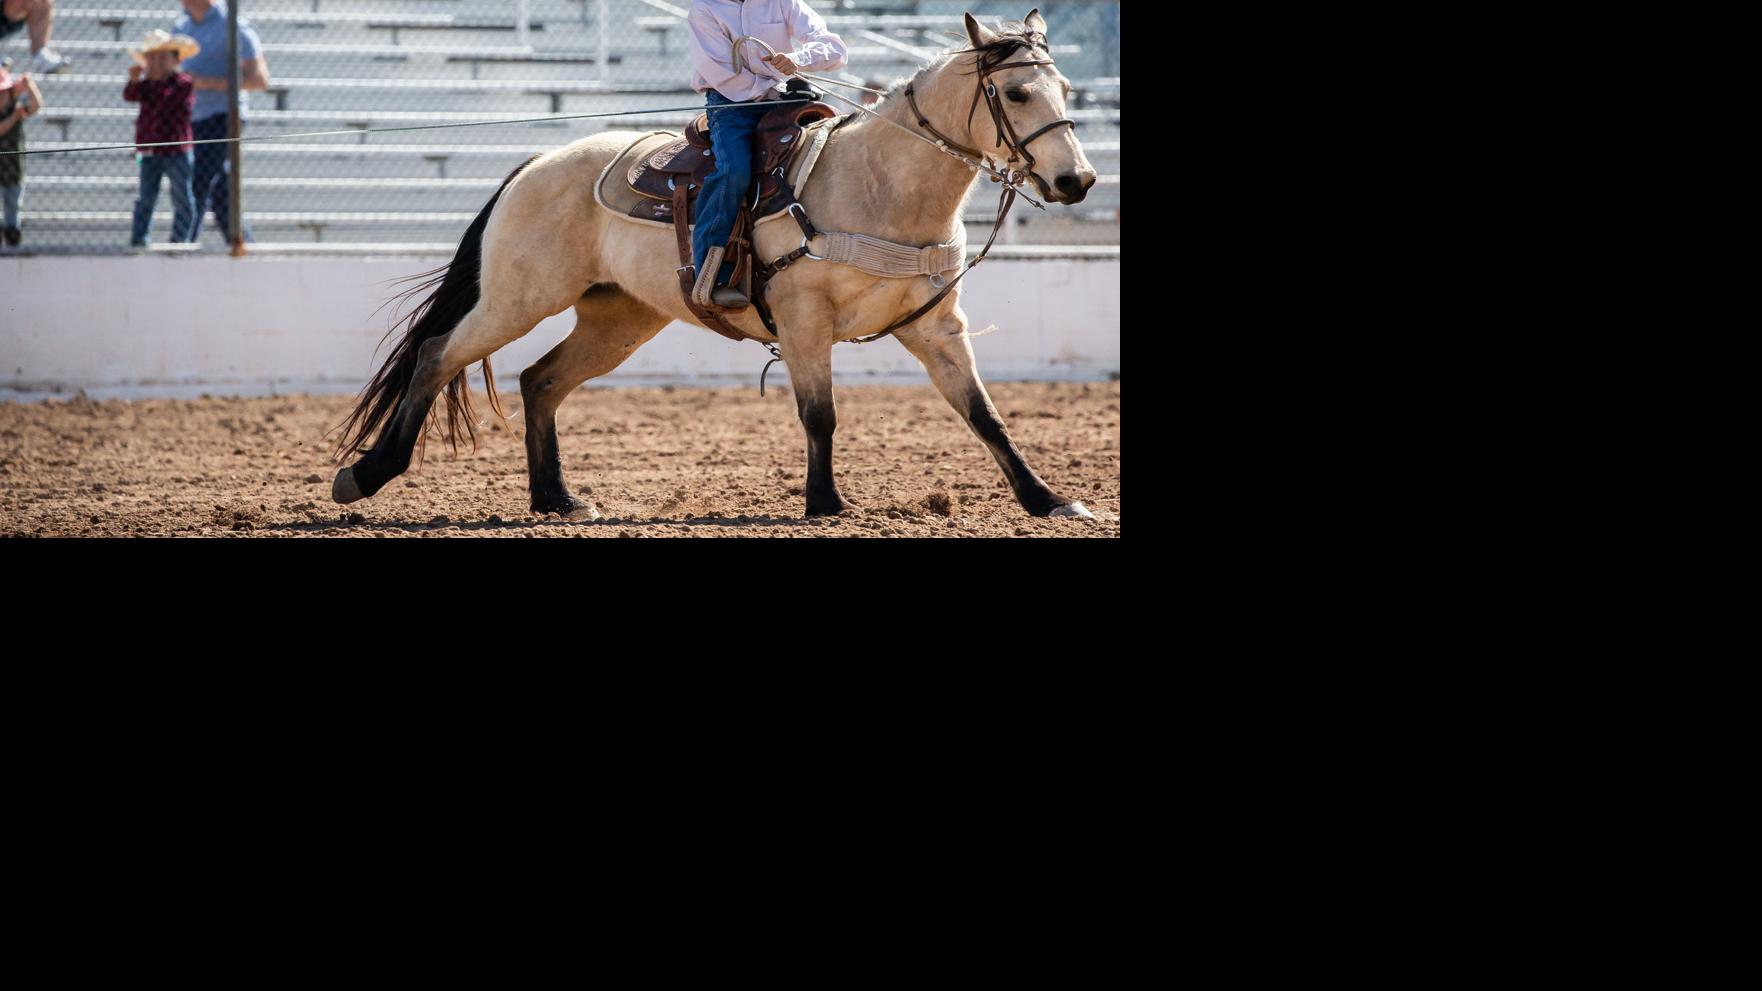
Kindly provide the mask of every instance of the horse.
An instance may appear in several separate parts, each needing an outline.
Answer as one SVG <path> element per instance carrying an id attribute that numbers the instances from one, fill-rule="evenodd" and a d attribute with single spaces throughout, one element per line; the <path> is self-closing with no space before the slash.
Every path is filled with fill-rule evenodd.
<path id="1" fill-rule="evenodd" d="M 612 371 L 672 320 L 704 326 L 687 306 L 678 282 L 675 234 L 665 226 L 627 222 L 595 201 L 595 180 L 642 133 L 607 130 L 531 159 L 511 172 L 469 226 L 451 263 L 421 276 L 407 295 L 433 290 L 402 322 L 404 332 L 341 426 L 335 461 L 363 455 L 335 475 L 331 497 L 343 505 L 371 496 L 408 468 L 419 441 L 425 442 L 436 399 L 445 393 L 446 439 L 456 449 L 462 437 L 477 439 L 466 371 L 480 360 L 491 406 L 501 414 L 488 358 L 546 318 L 574 307 L 573 332 L 520 375 L 532 513 L 574 519 L 598 519 L 596 508 L 571 494 L 562 470 L 555 419 L 556 408 L 582 383 Z M 871 108 L 876 116 L 857 114 L 829 137 L 799 201 L 818 230 L 859 232 L 908 245 L 937 245 L 963 236 L 963 206 L 975 185 L 976 169 L 935 142 L 968 150 L 1005 148 L 1027 160 L 1027 178 L 1047 202 L 1078 204 L 1097 179 L 1064 109 L 1071 85 L 1052 62 L 1045 22 L 1036 8 L 1022 21 L 988 27 L 966 14 L 968 48 L 945 51 Z M 924 366 L 933 384 L 995 457 L 1023 510 L 1034 516 L 1094 517 L 1079 501 L 1056 493 L 1035 473 L 1013 441 L 978 375 L 958 290 L 928 276 L 886 278 L 829 260 L 799 261 L 773 276 L 766 291 L 777 330 L 773 335 L 751 307 L 723 317 L 748 336 L 776 347 L 790 378 L 807 443 L 806 515 L 820 517 L 856 509 L 839 494 L 832 465 L 836 412 L 830 368 L 833 344 L 875 333 L 945 293 L 931 309 L 892 333 Z M 774 222 L 752 232 L 756 258 L 777 259 L 796 247 L 797 225 Z"/>

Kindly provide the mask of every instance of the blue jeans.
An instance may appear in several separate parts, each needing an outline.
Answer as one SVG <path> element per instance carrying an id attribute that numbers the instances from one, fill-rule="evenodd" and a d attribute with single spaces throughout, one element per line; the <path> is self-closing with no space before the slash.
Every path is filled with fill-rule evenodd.
<path id="1" fill-rule="evenodd" d="M 750 186 L 755 132 L 760 118 L 777 107 L 775 103 L 740 103 L 728 100 L 712 88 L 705 93 L 715 164 L 698 195 L 693 233 L 693 261 L 700 273 L 709 248 L 726 245 L 731 234 L 740 205 Z M 725 284 L 734 269 L 731 263 L 723 263 L 715 284 Z"/>
<path id="2" fill-rule="evenodd" d="M 193 241 L 196 221 L 191 182 L 194 159 L 193 151 L 166 155 L 140 155 L 140 189 L 134 208 L 131 245 L 146 245 L 159 192 L 161 177 L 167 180 L 174 209 L 171 242 L 178 243 Z"/>
<path id="3" fill-rule="evenodd" d="M 224 143 L 196 145 L 192 186 L 196 202 L 195 225 L 190 241 L 199 239 L 204 216 L 212 209 L 222 240 L 227 241 L 230 236 L 229 145 Z M 193 122 L 194 139 L 209 140 L 228 137 L 228 116 L 223 112 Z M 241 221 L 243 238 L 247 243 L 254 240 L 249 223 Z M 241 120 L 241 138 L 244 133 L 246 122 Z"/>

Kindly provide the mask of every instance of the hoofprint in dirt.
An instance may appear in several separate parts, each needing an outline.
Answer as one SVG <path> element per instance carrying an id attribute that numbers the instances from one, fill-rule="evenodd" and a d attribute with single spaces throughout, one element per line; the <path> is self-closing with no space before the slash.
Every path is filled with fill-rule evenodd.
<path id="1" fill-rule="evenodd" d="M 684 537 L 729 536 L 1099 537 L 1120 535 L 1120 383 L 992 383 L 988 387 L 1017 444 L 1054 489 L 1084 502 L 1098 519 L 1035 519 L 1022 510 L 985 447 L 931 387 L 851 386 L 838 390 L 837 473 L 840 488 L 861 509 L 840 517 L 803 519 L 804 435 L 787 382 L 761 399 L 754 389 L 584 389 L 557 414 L 561 454 L 577 497 L 593 502 L 605 519 L 579 522 L 531 514 L 519 392 L 502 392 L 506 421 L 496 418 L 479 396 L 480 444 L 451 460 L 444 445 L 431 439 L 421 467 L 368 500 L 341 508 L 329 500 L 334 465 L 326 436 L 353 404 L 349 396 L 292 396 L 244 399 L 0 402 L 0 536 L 349 536 Z"/>

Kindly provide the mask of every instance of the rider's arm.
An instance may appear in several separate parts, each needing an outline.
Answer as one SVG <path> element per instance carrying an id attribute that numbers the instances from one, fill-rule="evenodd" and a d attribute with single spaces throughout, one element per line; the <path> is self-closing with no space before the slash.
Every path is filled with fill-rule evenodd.
<path id="1" fill-rule="evenodd" d="M 800 68 L 813 71 L 828 71 L 844 67 L 847 60 L 847 49 L 841 38 L 829 30 L 825 21 L 802 0 L 790 0 L 790 36 L 797 46 L 796 50 L 786 53 Z"/>
<path id="2" fill-rule="evenodd" d="M 730 68 L 732 57 L 732 40 L 719 20 L 705 8 L 694 6 L 690 11 L 687 22 L 691 32 L 691 54 L 693 67 L 697 76 L 701 78 L 712 88 L 718 89 L 736 80 L 740 74 Z"/>

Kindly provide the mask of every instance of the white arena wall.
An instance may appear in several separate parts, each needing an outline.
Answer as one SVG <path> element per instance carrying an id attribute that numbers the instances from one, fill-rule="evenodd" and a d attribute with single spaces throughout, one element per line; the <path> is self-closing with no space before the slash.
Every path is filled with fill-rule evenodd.
<path id="1" fill-rule="evenodd" d="M 151 254 L 143 256 L 62 257 L 0 256 L 0 399 L 28 400 L 83 390 L 93 398 L 130 398 L 357 392 L 375 369 L 374 351 L 388 327 L 388 311 L 374 312 L 395 289 L 388 282 L 445 264 L 444 255 L 264 256 L 237 259 L 216 255 Z M 972 341 L 982 376 L 989 380 L 1104 380 L 1120 372 L 1120 257 L 998 258 L 995 254 L 973 270 L 963 283 L 963 303 L 975 333 L 994 323 L 999 329 Z M 729 341 L 708 331 L 675 322 L 598 385 L 754 385 L 768 355 L 758 343 Z M 895 340 L 837 346 L 834 354 L 835 378 L 843 383 L 928 381 L 921 367 Z M 569 333 L 572 311 L 548 320 L 494 357 L 498 380 L 517 390 L 516 375 Z M 782 365 L 772 369 L 772 385 L 783 382 Z"/>

